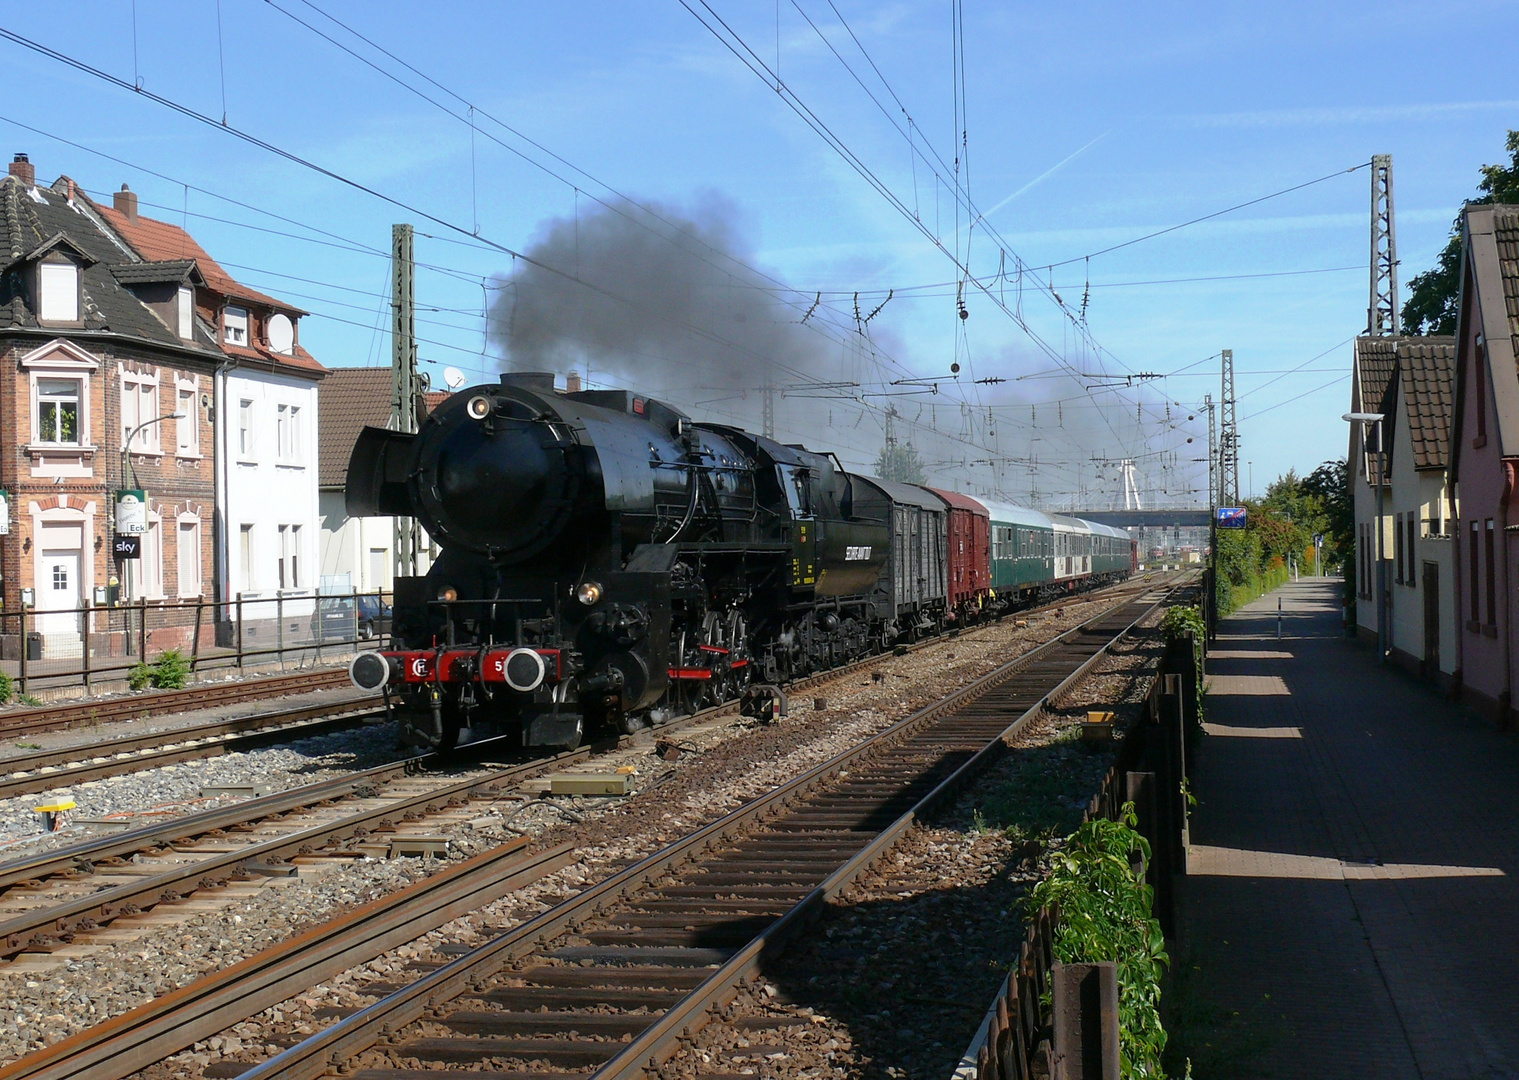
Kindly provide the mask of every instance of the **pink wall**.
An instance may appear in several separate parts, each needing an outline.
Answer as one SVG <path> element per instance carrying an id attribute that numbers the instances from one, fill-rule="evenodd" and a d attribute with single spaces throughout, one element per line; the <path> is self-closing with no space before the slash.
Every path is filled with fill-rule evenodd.
<path id="1" fill-rule="evenodd" d="M 1516 567 L 1516 544 L 1504 530 L 1506 479 L 1490 382 L 1477 394 L 1474 379 L 1488 380 L 1487 364 L 1476 364 L 1479 320 L 1465 318 L 1458 347 L 1461 387 L 1459 445 L 1452 448 L 1459 457 L 1459 512 L 1456 556 L 1457 636 L 1463 686 L 1469 699 L 1501 723 L 1508 723 L 1512 714 L 1510 689 L 1514 672 L 1519 670 L 1519 637 L 1512 632 Z M 1485 527 L 1488 518 L 1494 519 L 1497 610 L 1494 626 L 1487 625 Z M 1478 611 L 1471 610 L 1471 523 L 1478 525 Z M 1476 407 L 1479 396 L 1485 406 L 1485 439 L 1480 436 Z M 1500 715 L 1499 701 L 1510 704 L 1509 716 Z"/>

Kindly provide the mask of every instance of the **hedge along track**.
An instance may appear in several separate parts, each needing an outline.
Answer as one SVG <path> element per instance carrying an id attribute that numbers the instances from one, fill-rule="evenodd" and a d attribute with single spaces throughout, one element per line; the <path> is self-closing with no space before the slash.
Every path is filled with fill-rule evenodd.
<path id="1" fill-rule="evenodd" d="M 250 678 L 224 682 L 197 684 L 187 688 L 28 709 L 20 712 L 0 714 L 0 737 L 132 719 L 146 719 L 169 713 L 183 712 L 220 705 L 339 688 L 350 684 L 345 666 L 305 672 Z"/>
<path id="2" fill-rule="evenodd" d="M 133 735 L 80 746 L 59 748 L 4 758 L 0 762 L 7 774 L 0 776 L 0 800 L 154 768 L 318 736 L 384 717 L 378 697 L 367 694 L 346 699 L 220 720 L 184 728 Z"/>
<path id="3" fill-rule="evenodd" d="M 831 760 L 244 1073 L 246 1080 L 313 1078 L 338 1070 L 365 1080 L 402 1080 L 452 1066 L 522 1069 L 534 1061 L 533 1075 L 575 1074 L 596 1068 L 599 1077 L 647 1076 L 737 994 L 740 982 L 757 972 L 762 955 L 784 948 L 788 935 L 902 837 L 918 817 L 987 763 L 1044 703 L 1088 672 L 1112 643 L 1166 601 L 1163 594 L 1125 600 Z M 388 1058 L 372 1069 L 351 1060 L 373 1047 Z M 49 1078 L 124 1075 L 49 1070 Z"/>

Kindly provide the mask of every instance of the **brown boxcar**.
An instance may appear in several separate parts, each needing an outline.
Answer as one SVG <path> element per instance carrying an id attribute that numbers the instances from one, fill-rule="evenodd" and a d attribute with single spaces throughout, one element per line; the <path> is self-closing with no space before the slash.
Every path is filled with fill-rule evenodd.
<path id="1" fill-rule="evenodd" d="M 988 510 L 975 499 L 960 493 L 930 488 L 948 505 L 947 523 L 948 577 L 948 609 L 961 621 L 973 620 L 979 613 L 990 588 L 990 518 Z"/>

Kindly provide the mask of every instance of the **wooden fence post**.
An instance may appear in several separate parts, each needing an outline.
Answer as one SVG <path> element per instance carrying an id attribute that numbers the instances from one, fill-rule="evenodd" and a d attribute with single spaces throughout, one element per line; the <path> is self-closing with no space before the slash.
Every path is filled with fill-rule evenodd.
<path id="1" fill-rule="evenodd" d="M 139 644 L 140 658 L 143 663 L 147 663 L 148 653 L 148 639 L 147 622 L 148 602 L 147 597 L 143 595 L 140 599 L 139 620 Z"/>
<path id="2" fill-rule="evenodd" d="M 1099 963 L 1053 964 L 1054 1058 L 1054 1080 L 1120 1080 L 1117 974 L 1115 962 L 1108 961 Z"/>

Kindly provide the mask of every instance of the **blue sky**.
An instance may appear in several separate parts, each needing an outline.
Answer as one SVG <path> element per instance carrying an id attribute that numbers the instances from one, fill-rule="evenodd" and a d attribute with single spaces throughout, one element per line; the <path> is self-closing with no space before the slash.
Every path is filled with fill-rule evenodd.
<path id="1" fill-rule="evenodd" d="M 894 208 L 679 3 L 435 4 L 220 0 L 194 4 L 117 0 L 64 11 L 36 5 L 9 9 L 3 27 L 250 133 L 494 243 L 524 251 L 549 221 L 593 214 L 611 192 L 682 208 L 719 198 L 729 204 L 742 256 L 805 296 L 826 295 L 813 320 L 816 378 L 847 372 L 864 400 L 783 397 L 776 407 L 779 432 L 866 464 L 880 447 L 887 405 L 943 485 L 1060 505 L 1105 506 L 1121 488 L 1107 459 L 1134 457 L 1149 499 L 1187 503 L 1204 484 L 1202 394 L 1218 394 L 1217 351 L 1235 351 L 1243 481 L 1260 488 L 1289 466 L 1303 471 L 1344 452 L 1350 338 L 1366 324 L 1369 178 L 1366 169 L 1334 177 L 1380 153 L 1393 154 L 1401 280 L 1429 266 L 1482 164 L 1500 160 L 1504 131 L 1519 126 L 1519 89 L 1507 78 L 1519 9 L 1500 3 L 1277 5 L 967 4 L 963 14 L 967 196 L 985 220 L 956 230 L 951 195 L 956 142 L 951 5 L 835 2 L 858 46 L 827 1 L 691 4 L 715 25 L 714 11 L 902 205 Z M 301 340 L 329 366 L 387 362 L 388 237 L 393 220 L 416 223 L 421 353 L 440 379 L 444 364 L 490 379 L 501 365 L 486 345 L 482 315 L 494 277 L 512 272 L 511 256 L 9 42 L 0 42 L 12 76 L 0 128 L 49 181 L 64 172 L 103 197 L 125 180 L 142 196 L 144 213 L 184 223 L 236 276 L 309 309 Z M 703 418 L 758 424 L 757 387 L 698 407 L 701 392 L 650 373 L 651 386 Z M 1086 261 L 1085 254 L 1326 175 L 1322 183 Z M 322 17 L 325 10 L 480 109 L 472 136 L 466 107 Z M 455 119 L 299 24 L 293 14 L 467 117 Z M 925 232 L 968 265 L 1029 330 L 968 282 L 962 324 L 954 295 L 964 275 Z M 941 393 L 887 397 L 893 378 L 939 378 Z M 862 337 L 853 318 L 853 292 L 865 313 L 896 291 Z M 930 144 L 950 165 L 939 183 L 921 158 Z M 163 174 L 161 178 L 48 137 L 57 136 Z M 1087 389 L 1151 371 L 1169 378 Z"/>

